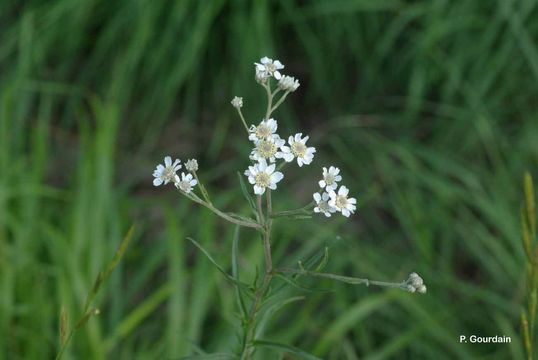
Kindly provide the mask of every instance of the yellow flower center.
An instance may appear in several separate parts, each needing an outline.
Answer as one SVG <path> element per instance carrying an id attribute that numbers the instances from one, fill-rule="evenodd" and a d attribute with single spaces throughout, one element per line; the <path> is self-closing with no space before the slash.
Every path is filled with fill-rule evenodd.
<path id="1" fill-rule="evenodd" d="M 190 183 L 188 181 L 184 180 L 183 180 L 178 183 L 178 186 L 182 191 L 187 192 L 190 188 Z"/>
<path id="2" fill-rule="evenodd" d="M 348 201 L 347 196 L 343 195 L 337 195 L 335 203 L 338 208 L 343 209 L 347 207 Z"/>
<path id="3" fill-rule="evenodd" d="M 264 172 L 259 172 L 255 177 L 255 181 L 256 185 L 261 186 L 259 187 L 265 188 L 269 186 L 270 184 L 270 175 Z"/>
<path id="4" fill-rule="evenodd" d="M 277 149 L 277 147 L 273 142 L 266 140 L 262 140 L 258 145 L 257 150 L 258 148 L 258 153 L 264 158 L 269 158 L 273 157 L 276 153 Z"/>
<path id="5" fill-rule="evenodd" d="M 327 185 L 332 185 L 334 182 L 334 176 L 332 174 L 328 173 L 325 177 L 325 181 Z"/>
<path id="6" fill-rule="evenodd" d="M 261 124 L 256 127 L 255 135 L 260 139 L 263 139 L 268 138 L 271 134 L 271 130 L 268 125 L 262 124 Z"/>
<path id="7" fill-rule="evenodd" d="M 306 153 L 307 148 L 306 145 L 300 142 L 294 142 L 291 146 L 292 153 L 297 157 L 304 157 Z"/>

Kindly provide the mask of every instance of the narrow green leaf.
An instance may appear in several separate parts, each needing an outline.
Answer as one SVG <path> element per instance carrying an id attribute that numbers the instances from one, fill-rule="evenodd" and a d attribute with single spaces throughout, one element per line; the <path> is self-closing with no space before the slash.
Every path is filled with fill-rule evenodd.
<path id="1" fill-rule="evenodd" d="M 284 275 L 280 274 L 276 274 L 275 276 L 283 280 L 287 283 L 301 290 L 310 292 L 321 293 L 331 292 L 332 290 L 327 289 L 323 289 L 311 288 L 304 285 L 295 280 L 293 277 L 288 277 Z"/>
<path id="2" fill-rule="evenodd" d="M 527 222 L 529 225 L 532 236 L 535 237 L 536 235 L 536 216 L 535 197 L 532 176 L 527 171 L 524 176 L 524 186 L 525 200 L 527 215 Z"/>
<path id="3" fill-rule="evenodd" d="M 220 360 L 235 359 L 239 358 L 237 356 L 233 354 L 223 353 L 212 353 L 214 354 L 193 355 L 191 356 L 181 357 L 180 360 Z"/>
<path id="4" fill-rule="evenodd" d="M 298 356 L 300 359 L 311 360 L 321 360 L 321 359 L 298 348 L 293 346 L 265 340 L 255 340 L 254 343 L 255 346 L 264 347 L 279 350 L 284 352 Z"/>
<path id="5" fill-rule="evenodd" d="M 329 254 L 329 248 L 326 246 L 324 249 L 324 253 L 322 258 L 320 262 L 316 268 L 315 271 L 318 272 L 324 269 L 328 262 Z"/>
<path id="6" fill-rule="evenodd" d="M 279 301 L 269 307 L 263 314 L 261 319 L 258 324 L 256 332 L 256 337 L 262 336 L 265 329 L 267 325 L 274 315 L 287 305 L 294 302 L 303 300 L 306 298 L 303 296 L 297 296 L 293 297 Z"/>
<path id="7" fill-rule="evenodd" d="M 240 185 L 243 195 L 249 204 L 249 206 L 254 214 L 257 215 L 257 211 L 256 204 L 254 200 L 248 191 L 246 184 L 242 175 L 239 171 L 237 174 L 239 179 Z"/>
<path id="8" fill-rule="evenodd" d="M 197 247 L 210 261 L 218 270 L 220 272 L 225 276 L 225 278 L 234 284 L 238 286 L 241 286 L 244 290 L 248 290 L 250 293 L 250 289 L 248 285 L 249 284 L 242 283 L 239 281 L 234 277 L 229 274 L 217 263 L 209 253 L 209 252 L 202 247 L 198 242 L 193 239 L 189 237 L 186 238 Z"/>
<path id="9" fill-rule="evenodd" d="M 238 251 L 238 244 L 239 240 L 240 226 L 236 226 L 234 232 L 232 244 L 232 276 L 239 281 Z M 245 319 L 248 315 L 247 309 L 244 300 L 241 286 L 235 286 L 237 300 L 242 314 Z"/>

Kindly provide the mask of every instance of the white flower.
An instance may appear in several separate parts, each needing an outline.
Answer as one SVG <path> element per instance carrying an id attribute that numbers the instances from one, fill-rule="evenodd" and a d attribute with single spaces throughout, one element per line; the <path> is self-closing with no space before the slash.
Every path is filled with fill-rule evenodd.
<path id="1" fill-rule="evenodd" d="M 274 191 L 277 187 L 277 183 L 284 177 L 282 173 L 275 170 L 275 164 L 267 165 L 266 159 L 260 159 L 258 163 L 253 166 L 249 166 L 248 170 L 245 171 L 245 175 L 248 177 L 248 181 L 252 184 L 254 189 L 254 193 L 260 195 L 264 194 L 266 187 Z"/>
<path id="2" fill-rule="evenodd" d="M 284 65 L 278 60 L 273 60 L 267 57 L 263 57 L 260 61 L 260 63 L 255 63 L 256 73 L 256 79 L 265 81 L 268 77 L 273 76 L 278 81 L 282 76 L 278 70 L 284 69 Z"/>
<path id="3" fill-rule="evenodd" d="M 319 213 L 323 213 L 326 217 L 330 217 L 332 213 L 336 212 L 336 210 L 333 206 L 329 205 L 329 201 L 330 197 L 328 193 L 324 192 L 322 193 L 324 194 L 315 193 L 314 192 L 313 197 L 317 205 L 314 209 L 314 212 Z"/>
<path id="4" fill-rule="evenodd" d="M 304 164 L 308 165 L 312 162 L 316 149 L 313 147 L 307 147 L 306 143 L 309 138 L 309 136 L 302 137 L 302 133 L 299 133 L 294 136 L 290 136 L 288 140 L 290 147 L 286 146 L 282 146 L 281 148 L 283 155 L 284 160 L 287 162 L 291 162 L 295 158 L 297 158 L 297 162 L 300 167 Z"/>
<path id="5" fill-rule="evenodd" d="M 268 160 L 272 163 L 276 161 L 276 158 L 281 158 L 285 155 L 279 150 L 285 144 L 285 140 L 281 139 L 276 133 L 274 136 L 266 139 L 259 140 L 255 142 L 256 146 L 252 151 L 250 155 L 250 159 L 256 161 L 263 159 Z"/>
<path id="6" fill-rule="evenodd" d="M 278 124 L 276 120 L 271 118 L 267 120 L 262 120 L 258 126 L 252 125 L 249 130 L 250 134 L 249 135 L 249 140 L 256 142 L 257 141 L 271 138 L 279 135 L 275 135 L 276 129 L 277 131 Z"/>
<path id="7" fill-rule="evenodd" d="M 196 159 L 189 159 L 185 164 L 186 171 L 187 170 L 191 172 L 196 172 L 198 169 L 198 163 Z"/>
<path id="8" fill-rule="evenodd" d="M 353 214 L 356 208 L 356 198 L 348 198 L 349 189 L 342 185 L 339 189 L 337 194 L 333 189 L 329 193 L 330 198 L 329 205 L 334 207 L 337 211 L 341 212 L 344 216 L 348 217 Z"/>
<path id="9" fill-rule="evenodd" d="M 319 181 L 319 186 L 326 189 L 326 191 L 335 190 L 338 186 L 337 182 L 341 181 L 342 179 L 343 178 L 339 175 L 340 169 L 331 165 L 327 171 L 327 167 L 323 167 L 323 179 Z"/>
<path id="10" fill-rule="evenodd" d="M 172 164 L 172 160 L 170 156 L 166 156 L 164 159 L 165 166 L 159 164 L 153 174 L 155 178 L 153 181 L 153 186 L 159 186 L 164 183 L 165 185 L 172 181 L 176 175 L 176 173 L 181 167 L 180 160 L 176 159 Z"/>
<path id="11" fill-rule="evenodd" d="M 176 174 L 175 179 L 175 186 L 180 190 L 188 194 L 189 193 L 191 192 L 193 187 L 197 184 L 197 180 L 192 177 L 194 176 L 190 173 L 186 174 L 182 172 L 181 174 L 181 178 L 179 178 Z"/>
<path id="12" fill-rule="evenodd" d="M 294 78 L 294 77 L 283 75 L 279 81 L 278 86 L 281 89 L 285 91 L 294 92 L 300 85 L 299 81 Z"/>
<path id="13" fill-rule="evenodd" d="M 238 109 L 242 107 L 243 105 L 243 99 L 244 98 L 235 96 L 232 100 L 231 102 L 232 106 Z"/>

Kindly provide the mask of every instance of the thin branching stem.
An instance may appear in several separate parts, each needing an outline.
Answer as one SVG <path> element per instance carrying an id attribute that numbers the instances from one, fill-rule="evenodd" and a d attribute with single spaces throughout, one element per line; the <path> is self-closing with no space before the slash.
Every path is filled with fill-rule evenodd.
<path id="1" fill-rule="evenodd" d="M 337 275 L 338 274 L 325 273 L 310 271 L 302 269 L 284 268 L 279 268 L 274 270 L 275 273 L 288 274 L 292 274 L 309 276 L 329 279 L 344 282 L 349 284 L 360 285 L 360 284 L 368 286 L 372 285 L 377 286 L 395 288 L 399 288 L 408 291 L 405 281 L 399 283 L 387 282 L 372 280 L 365 278 L 359 278 Z"/>
<path id="2" fill-rule="evenodd" d="M 249 128 L 244 117 L 240 108 L 241 107 L 238 107 L 236 108 L 241 119 L 247 133 L 248 134 L 250 134 L 249 129 Z"/>
<path id="3" fill-rule="evenodd" d="M 213 206 L 213 205 L 201 199 L 193 193 L 185 194 L 183 194 L 193 201 L 207 208 L 217 215 L 226 220 L 232 223 L 245 227 L 256 228 L 254 229 L 262 230 L 262 226 L 258 223 L 252 219 L 246 220 L 237 219 Z"/>

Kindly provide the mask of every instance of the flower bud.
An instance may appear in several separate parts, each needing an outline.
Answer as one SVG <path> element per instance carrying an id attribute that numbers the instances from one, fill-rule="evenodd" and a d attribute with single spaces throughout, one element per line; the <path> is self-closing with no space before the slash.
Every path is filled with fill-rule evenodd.
<path id="1" fill-rule="evenodd" d="M 231 102 L 232 106 L 236 108 L 237 109 L 241 108 L 243 105 L 243 99 L 244 98 L 235 96 Z"/>

